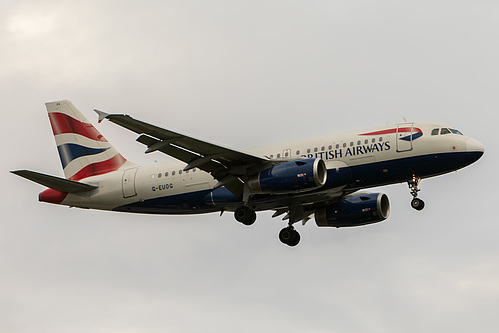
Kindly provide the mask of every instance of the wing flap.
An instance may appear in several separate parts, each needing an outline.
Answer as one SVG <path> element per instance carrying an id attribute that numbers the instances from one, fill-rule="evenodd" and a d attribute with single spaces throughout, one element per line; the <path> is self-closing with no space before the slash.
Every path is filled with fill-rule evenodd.
<path id="1" fill-rule="evenodd" d="M 143 134 L 136 140 L 148 146 L 147 153 L 149 150 L 160 151 L 168 155 L 173 156 L 178 159 L 188 164 L 188 166 L 198 160 L 204 159 L 206 163 L 196 163 L 195 167 L 207 172 L 212 172 L 218 167 L 222 165 L 214 161 L 196 153 L 189 151 L 168 143 L 163 142 Z M 187 167 L 183 170 L 193 169 Z"/>
<path id="2" fill-rule="evenodd" d="M 12 173 L 44 186 L 45 186 L 60 192 L 75 193 L 90 191 L 99 188 L 96 186 L 92 185 L 78 182 L 45 174 L 40 173 L 28 170 L 19 170 L 10 172 Z"/>
<path id="3" fill-rule="evenodd" d="M 229 173 L 226 167 L 222 164 L 214 159 L 217 157 L 212 155 L 204 156 L 184 149 L 171 144 L 163 144 L 164 142 L 143 134 L 137 138 L 137 141 L 149 146 L 147 152 L 151 149 L 157 150 L 174 157 L 186 163 L 188 165 L 183 169 L 186 171 L 196 168 L 200 169 L 211 174 L 215 179 L 220 180 L 216 187 L 224 186 L 236 196 L 241 196 L 243 191 L 243 182 L 235 176 Z"/>

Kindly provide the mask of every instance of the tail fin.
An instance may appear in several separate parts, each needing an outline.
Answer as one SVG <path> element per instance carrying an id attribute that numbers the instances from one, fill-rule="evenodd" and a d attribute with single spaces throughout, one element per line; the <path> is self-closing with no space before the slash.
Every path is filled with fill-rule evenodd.
<path id="1" fill-rule="evenodd" d="M 66 100 L 46 103 L 47 110 L 64 172 L 66 178 L 75 181 L 92 176 L 103 174 L 119 169 L 127 161 L 100 133 L 70 101 Z"/>

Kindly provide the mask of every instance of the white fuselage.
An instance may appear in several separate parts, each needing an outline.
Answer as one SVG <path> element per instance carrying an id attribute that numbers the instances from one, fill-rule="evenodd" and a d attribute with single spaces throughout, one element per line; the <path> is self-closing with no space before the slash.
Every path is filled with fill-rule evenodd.
<path id="1" fill-rule="evenodd" d="M 350 192 L 363 188 L 405 181 L 413 174 L 423 179 L 459 169 L 478 159 L 469 154 L 484 152 L 480 142 L 459 133 L 440 134 L 440 129 L 448 127 L 436 124 L 416 122 L 391 125 L 304 140 L 271 145 L 248 150 L 249 152 L 265 156 L 278 161 L 302 158 L 319 158 L 325 161 L 328 171 L 328 179 L 334 180 L 336 170 L 348 168 L 351 178 L 348 183 L 339 185 L 332 183 L 327 184 L 318 191 L 313 191 L 310 195 L 323 195 L 327 201 L 327 193 Z M 140 166 L 127 162 L 119 170 L 84 179 L 83 182 L 98 186 L 96 190 L 79 194 L 70 192 L 61 204 L 87 208 L 148 213 L 171 213 L 175 214 L 200 213 L 235 207 L 229 203 L 225 205 L 210 204 L 209 200 L 205 198 L 213 189 L 217 182 L 211 175 L 196 168 L 188 171 L 183 171 L 185 164 L 178 162 Z M 257 210 L 279 208 L 280 203 L 276 203 L 274 207 L 262 196 L 262 206 L 258 206 L 258 197 L 255 197 Z M 306 197 L 308 193 L 301 193 L 300 197 Z"/>

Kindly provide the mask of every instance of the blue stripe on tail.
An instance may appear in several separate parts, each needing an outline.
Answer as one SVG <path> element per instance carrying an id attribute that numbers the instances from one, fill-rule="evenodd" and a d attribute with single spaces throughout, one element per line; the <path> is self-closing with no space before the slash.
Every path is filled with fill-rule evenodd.
<path id="1" fill-rule="evenodd" d="M 77 158 L 85 156 L 98 154 L 110 149 L 110 147 L 104 148 L 91 148 L 71 143 L 67 143 L 57 146 L 58 150 L 63 168 L 64 168 L 72 161 Z"/>

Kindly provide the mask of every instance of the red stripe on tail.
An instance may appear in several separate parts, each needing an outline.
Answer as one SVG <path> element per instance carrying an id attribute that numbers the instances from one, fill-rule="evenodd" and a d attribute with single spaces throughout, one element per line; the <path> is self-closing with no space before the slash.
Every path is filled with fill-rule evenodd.
<path id="1" fill-rule="evenodd" d="M 91 164 L 86 166 L 68 179 L 76 181 L 92 176 L 99 175 L 115 171 L 121 167 L 127 160 L 120 154 L 118 154 L 112 158 L 108 160 Z"/>
<path id="2" fill-rule="evenodd" d="M 71 117 L 65 114 L 56 112 L 50 112 L 49 117 L 53 132 L 54 136 L 55 135 L 67 133 L 73 133 L 81 135 L 93 140 L 107 142 L 107 141 L 92 124 L 82 122 Z"/>

